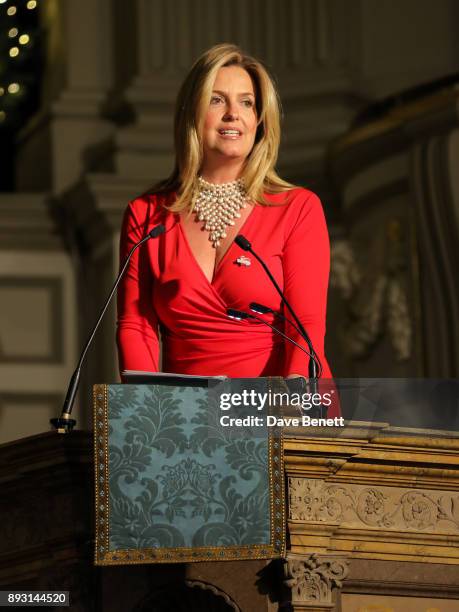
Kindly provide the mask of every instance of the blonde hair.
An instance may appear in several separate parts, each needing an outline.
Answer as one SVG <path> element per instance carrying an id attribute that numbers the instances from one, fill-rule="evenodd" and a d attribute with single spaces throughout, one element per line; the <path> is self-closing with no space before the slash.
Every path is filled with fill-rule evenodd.
<path id="1" fill-rule="evenodd" d="M 176 213 L 187 209 L 192 210 L 197 192 L 197 177 L 203 161 L 202 135 L 204 119 L 210 102 L 213 86 L 219 69 L 226 66 L 239 66 L 248 72 L 254 83 L 258 125 L 254 145 L 246 160 L 242 175 L 249 198 L 258 203 L 269 204 L 263 197 L 263 193 L 280 193 L 291 189 L 295 186 L 280 178 L 274 168 L 277 159 L 280 140 L 280 101 L 274 84 L 265 67 L 257 60 L 245 54 L 236 45 L 224 43 L 214 46 L 201 55 L 194 64 L 183 83 L 177 97 L 174 124 L 175 156 L 175 166 L 171 175 L 154 188 L 156 192 L 175 191 L 177 195 L 176 201 L 168 208 Z"/>

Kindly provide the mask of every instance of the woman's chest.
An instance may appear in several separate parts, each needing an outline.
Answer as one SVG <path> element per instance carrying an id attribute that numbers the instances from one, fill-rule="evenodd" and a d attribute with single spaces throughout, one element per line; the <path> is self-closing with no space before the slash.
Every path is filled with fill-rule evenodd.
<path id="1" fill-rule="evenodd" d="M 260 207 L 252 209 L 248 207 L 234 225 L 229 228 L 219 247 L 215 250 L 209 240 L 208 233 L 192 218 L 178 218 L 174 226 L 153 246 L 158 250 L 151 253 L 151 261 L 153 270 L 155 303 L 160 302 L 170 308 L 185 308 L 205 302 L 222 310 L 226 307 L 246 309 L 252 300 L 277 309 L 280 304 L 279 296 L 259 262 L 251 253 L 242 250 L 234 241 L 237 234 L 242 234 L 251 242 L 253 250 L 261 257 L 280 286 L 283 287 L 283 254 L 285 231 L 282 222 L 275 218 Z"/>
<path id="2" fill-rule="evenodd" d="M 246 208 L 239 211 L 238 216 L 233 219 L 231 224 L 227 224 L 223 229 L 218 245 L 214 246 L 209 238 L 209 232 L 204 228 L 204 224 L 198 220 L 194 215 L 182 214 L 180 217 L 180 223 L 184 241 L 188 243 L 190 254 L 200 268 L 210 284 L 213 282 L 216 271 L 227 253 L 230 249 L 236 237 L 244 228 L 249 218 L 254 212 L 253 206 L 247 206 Z"/>

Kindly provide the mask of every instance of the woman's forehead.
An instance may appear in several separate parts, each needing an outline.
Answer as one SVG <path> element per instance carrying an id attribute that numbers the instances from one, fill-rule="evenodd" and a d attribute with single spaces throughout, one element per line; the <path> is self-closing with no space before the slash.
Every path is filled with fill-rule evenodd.
<path id="1" fill-rule="evenodd" d="M 216 76 L 213 86 L 213 90 L 219 90 L 224 92 L 228 89 L 235 89 L 242 93 L 249 93 L 255 96 L 255 90 L 252 78 L 246 70 L 239 66 L 226 66 L 219 69 Z"/>

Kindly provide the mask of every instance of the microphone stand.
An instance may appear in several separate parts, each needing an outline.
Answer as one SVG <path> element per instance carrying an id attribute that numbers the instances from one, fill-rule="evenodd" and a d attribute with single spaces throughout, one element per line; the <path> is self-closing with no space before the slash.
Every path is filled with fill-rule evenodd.
<path id="1" fill-rule="evenodd" d="M 227 311 L 227 315 L 231 318 L 238 320 L 254 319 L 266 325 L 279 335 L 294 345 L 301 350 L 312 359 L 314 359 L 313 355 L 303 347 L 284 333 L 257 315 L 234 309 L 229 308 Z M 311 380 L 310 379 L 306 381 L 306 391 L 311 394 L 317 393 L 317 379 Z M 320 415 L 322 418 L 322 407 L 321 405 Z M 296 378 L 292 379 L 291 380 L 299 380 Z M 306 380 L 302 377 L 299 377 L 303 380 Z"/>
<path id="2" fill-rule="evenodd" d="M 70 433 L 76 424 L 76 420 L 71 417 L 72 410 L 76 394 L 78 389 L 82 365 L 92 341 L 108 307 L 115 292 L 127 268 L 133 253 L 143 244 L 152 238 L 156 238 L 166 231 L 164 225 L 157 225 L 143 238 L 132 247 L 116 279 L 108 297 L 104 304 L 97 320 L 87 341 L 80 356 L 77 366 L 70 380 L 64 402 L 60 417 L 50 419 L 50 422 L 58 433 Z"/>
<path id="3" fill-rule="evenodd" d="M 242 249 L 251 253 L 261 265 L 270 279 L 273 285 L 281 298 L 282 301 L 290 312 L 298 327 L 311 352 L 308 369 L 308 373 L 309 379 L 318 379 L 318 369 L 316 359 L 318 359 L 316 355 L 310 339 L 304 327 L 286 298 L 266 264 L 253 250 L 251 244 L 243 235 L 239 234 L 235 239 L 236 244 Z"/>

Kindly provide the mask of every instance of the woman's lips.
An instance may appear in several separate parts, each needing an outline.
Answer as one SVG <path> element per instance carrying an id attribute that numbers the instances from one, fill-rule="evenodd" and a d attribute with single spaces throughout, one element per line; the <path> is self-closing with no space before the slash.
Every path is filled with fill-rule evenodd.
<path id="1" fill-rule="evenodd" d="M 222 130 L 218 130 L 218 134 L 223 138 L 232 140 L 240 138 L 242 136 L 242 132 L 238 130 L 232 129 L 220 129 Z"/>

